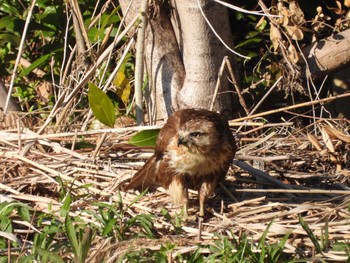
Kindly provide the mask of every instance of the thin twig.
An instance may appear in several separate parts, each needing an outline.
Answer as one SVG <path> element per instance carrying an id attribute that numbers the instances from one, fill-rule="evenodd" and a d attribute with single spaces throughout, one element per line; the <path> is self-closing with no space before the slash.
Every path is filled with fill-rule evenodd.
<path id="1" fill-rule="evenodd" d="M 267 14 L 262 11 L 252 11 L 244 9 L 234 5 L 228 3 L 223 1 L 217 0 L 213 0 L 216 2 L 229 8 L 242 13 L 251 14 L 261 16 L 272 17 L 279 18 L 282 16 L 276 15 Z"/>
<path id="2" fill-rule="evenodd" d="M 280 81 L 281 81 L 283 77 L 281 76 L 280 76 L 269 90 L 265 93 L 263 97 L 251 111 L 248 115 L 251 115 L 255 113 L 255 112 L 265 100 L 268 96 L 275 88 Z"/>
<path id="3" fill-rule="evenodd" d="M 74 132 L 46 134 L 41 134 L 43 135 L 37 134 L 21 134 L 21 140 L 31 140 L 46 139 L 50 139 L 62 137 L 68 137 L 79 136 L 94 135 L 106 133 L 125 133 L 133 131 L 150 130 L 156 129 L 160 129 L 161 127 L 160 125 L 156 125 L 154 126 L 145 126 L 133 127 L 119 128 L 107 129 L 93 130 L 81 132 Z M 3 131 L 0 131 L 0 138 L 2 137 L 6 138 L 6 141 L 16 141 L 19 139 L 18 138 L 17 134 L 7 132 Z"/>
<path id="4" fill-rule="evenodd" d="M 223 60 L 219 70 L 217 81 L 214 92 L 209 109 L 211 111 L 213 110 L 214 104 L 216 100 L 220 86 L 221 86 L 221 81 L 224 69 L 225 69 L 225 58 L 227 58 L 226 56 Z"/>
<path id="5" fill-rule="evenodd" d="M 12 76 L 9 89 L 4 108 L 4 114 L 8 113 L 7 112 L 8 105 L 10 101 L 12 95 L 14 83 L 17 74 L 16 73 L 16 72 L 21 59 L 22 54 L 24 49 L 25 41 L 27 32 L 31 18 L 34 7 L 36 3 L 36 0 L 33 0 L 31 5 L 29 8 L 26 20 L 23 31 L 22 36 L 17 55 L 16 61 L 14 67 Z"/>
<path id="6" fill-rule="evenodd" d="M 238 84 L 238 82 L 236 78 L 236 76 L 233 70 L 230 62 L 228 59 L 228 57 L 225 58 L 226 65 L 228 69 L 232 81 L 240 101 L 241 105 L 245 111 L 245 112 L 248 116 L 249 112 L 249 110 L 243 96 L 242 95 L 241 88 Z"/>
<path id="7" fill-rule="evenodd" d="M 239 118 L 232 120 L 232 122 L 236 122 L 243 121 L 269 115 L 285 111 L 298 108 L 304 107 L 317 104 L 320 104 L 332 101 L 336 99 L 347 97 L 349 97 L 350 95 L 350 93 L 345 93 L 343 94 L 334 96 L 317 100 L 298 104 L 285 107 L 260 113 L 245 117 Z"/>
<path id="8" fill-rule="evenodd" d="M 331 194 L 346 195 L 350 195 L 350 191 L 348 190 L 333 190 L 313 189 L 306 189 L 308 190 L 300 189 L 235 189 L 236 192 L 247 192 L 262 193 L 266 192 L 271 193 L 288 193 L 307 194 Z"/>

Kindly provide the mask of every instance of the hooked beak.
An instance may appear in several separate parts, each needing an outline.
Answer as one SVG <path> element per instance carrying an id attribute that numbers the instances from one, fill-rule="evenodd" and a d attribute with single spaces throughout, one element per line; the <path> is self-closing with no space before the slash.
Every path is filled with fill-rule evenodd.
<path id="1" fill-rule="evenodd" d="M 179 137 L 177 143 L 178 147 L 181 145 L 183 145 L 187 144 L 187 141 L 184 137 L 180 136 Z"/>

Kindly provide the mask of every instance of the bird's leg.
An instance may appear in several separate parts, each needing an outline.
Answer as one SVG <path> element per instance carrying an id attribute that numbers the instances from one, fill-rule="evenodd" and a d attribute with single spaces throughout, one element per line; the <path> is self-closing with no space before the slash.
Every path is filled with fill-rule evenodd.
<path id="1" fill-rule="evenodd" d="M 204 191 L 202 190 L 203 186 L 202 186 L 198 192 L 199 198 L 199 217 L 204 217 L 205 204 L 206 196 Z"/>
<path id="2" fill-rule="evenodd" d="M 188 206 L 188 188 L 185 183 L 181 180 L 173 180 L 170 184 L 168 188 L 168 192 L 175 204 L 179 205 L 183 205 L 184 215 L 185 218 L 187 218 Z"/>
<path id="3" fill-rule="evenodd" d="M 183 215 L 186 220 L 188 217 L 188 188 L 189 187 L 185 186 L 185 194 L 186 198 L 185 202 L 183 206 Z"/>
<path id="4" fill-rule="evenodd" d="M 205 211 L 205 202 L 208 196 L 209 196 L 212 194 L 213 194 L 217 182 L 215 179 L 211 181 L 204 181 L 198 191 L 199 199 L 199 217 L 204 217 Z"/>

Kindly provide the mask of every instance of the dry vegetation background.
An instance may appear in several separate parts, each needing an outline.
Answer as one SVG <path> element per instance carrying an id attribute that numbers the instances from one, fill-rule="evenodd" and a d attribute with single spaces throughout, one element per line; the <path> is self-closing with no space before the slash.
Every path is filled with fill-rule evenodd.
<path id="1" fill-rule="evenodd" d="M 13 24 L 7 23 L 0 36 L 5 37 L 3 32 L 13 36 L 1 50 L 3 81 L 9 87 L 12 81 L 24 112 L 0 113 L 0 150 L 0 254 L 1 262 L 120 262 L 124 261 L 155 262 L 299 262 L 303 261 L 332 262 L 348 261 L 350 253 L 349 160 L 349 120 L 342 115 L 333 116 L 325 105 L 331 101 L 338 101 L 340 97 L 347 99 L 348 92 L 335 98 L 328 91 L 323 99 L 311 89 L 297 94 L 295 87 L 306 85 L 298 75 L 291 76 L 288 66 L 298 69 L 293 60 L 300 52 L 293 48 L 296 42 L 308 44 L 304 37 L 308 31 L 304 27 L 327 16 L 317 10 L 318 18 L 308 22 L 298 20 L 298 24 L 284 24 L 285 42 L 275 42 L 278 35 L 270 32 L 269 22 L 248 17 L 236 17 L 235 22 L 254 25 L 246 29 L 255 37 L 237 40 L 242 44 L 236 49 L 258 55 L 249 62 L 242 62 L 242 95 L 239 99 L 242 107 L 241 117 L 229 121 L 232 132 L 236 134 L 239 151 L 226 179 L 208 202 L 209 212 L 201 226 L 196 219 L 197 195 L 192 191 L 188 220 L 184 220 L 179 209 L 174 207 L 164 189 L 146 193 L 118 191 L 120 183 L 129 179 L 152 153 L 152 147 L 131 145 L 130 140 L 137 132 L 155 129 L 161 126 L 136 127 L 135 122 L 133 92 L 134 59 L 131 50 L 134 40 L 130 37 L 135 30 L 134 25 L 123 25 L 118 5 L 111 1 L 98 5 L 69 0 L 66 6 L 52 1 L 36 1 L 33 20 L 34 28 L 29 30 L 25 50 L 18 50 L 22 33 L 16 33 L 18 20 L 24 23 L 26 17 L 20 17 L 21 11 L 31 9 L 28 1 L 16 10 L 12 1 L 2 1 L 11 8 L 1 10 L 3 24 L 10 11 L 15 18 Z M 88 81 L 105 91 L 113 91 L 112 103 L 117 114 L 114 128 L 107 128 L 95 120 L 88 102 Z M 288 97 L 283 103 L 288 106 L 253 108 L 262 103 L 267 93 L 278 85 L 286 88 L 272 97 Z M 23 52 L 22 58 L 31 62 L 32 68 L 19 59 L 18 74 L 11 80 L 17 55 Z M 346 16 L 344 3 L 334 2 L 336 7 L 333 11 L 342 19 Z M 92 50 L 80 50 L 74 39 L 80 36 L 89 44 Z M 52 13 L 69 22 L 65 25 L 50 24 Z M 347 26 L 335 19 L 331 32 L 339 32 Z M 287 54 L 279 54 L 275 51 L 281 43 L 285 44 Z M 287 31 L 293 29 L 298 33 L 295 40 Z M 268 100 L 268 105 L 276 106 L 274 100 Z M 310 80 L 313 84 L 307 87 L 319 87 Z M 72 36 L 64 38 L 69 31 Z M 327 32 L 317 29 L 319 34 Z"/>

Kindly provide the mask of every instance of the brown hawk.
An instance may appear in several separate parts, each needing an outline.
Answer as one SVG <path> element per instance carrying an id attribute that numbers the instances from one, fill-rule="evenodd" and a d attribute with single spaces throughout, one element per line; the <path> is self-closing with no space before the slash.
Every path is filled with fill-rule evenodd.
<path id="1" fill-rule="evenodd" d="M 206 198 L 212 194 L 218 183 L 224 179 L 236 151 L 235 141 L 228 124 L 220 114 L 206 110 L 200 109 L 183 109 L 175 112 L 167 121 L 161 130 L 158 136 L 155 153 L 134 176 L 128 185 L 124 186 L 124 190 L 134 189 L 143 190 L 148 187 L 161 186 L 168 190 L 168 193 L 176 204 L 183 204 L 185 208 L 185 214 L 187 213 L 188 193 L 188 189 L 193 189 L 198 190 L 200 207 L 199 212 L 199 216 L 204 216 L 204 206 Z"/>

